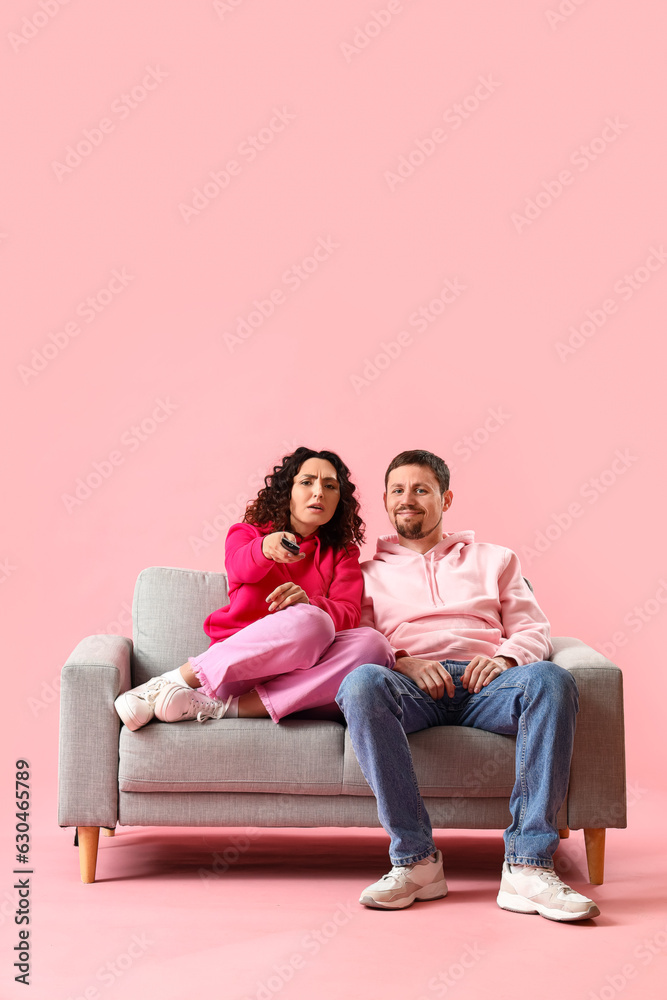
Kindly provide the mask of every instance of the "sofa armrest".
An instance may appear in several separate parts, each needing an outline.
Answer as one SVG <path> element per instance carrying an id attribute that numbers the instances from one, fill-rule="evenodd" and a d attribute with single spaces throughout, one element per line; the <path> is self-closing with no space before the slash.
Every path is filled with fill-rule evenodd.
<path id="1" fill-rule="evenodd" d="M 627 824 L 623 682 L 621 670 L 612 662 L 582 641 L 574 638 L 552 638 L 554 649 L 552 660 L 569 671 L 576 681 L 580 695 L 568 796 L 568 824 L 572 829 L 591 828 L 625 828 Z"/>
<path id="2" fill-rule="evenodd" d="M 114 635 L 89 636 L 78 644 L 64 665 L 61 675 L 60 700 L 59 777 L 58 822 L 60 826 L 101 826 L 114 828 L 118 817 L 118 773 L 120 720 L 112 704 L 116 697 L 131 686 L 131 662 L 132 640 Z"/>

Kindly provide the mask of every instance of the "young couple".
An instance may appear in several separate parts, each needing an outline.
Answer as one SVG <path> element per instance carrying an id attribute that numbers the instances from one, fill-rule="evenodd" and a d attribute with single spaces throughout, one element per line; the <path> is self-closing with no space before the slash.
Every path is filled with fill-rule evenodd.
<path id="1" fill-rule="evenodd" d="M 502 908 L 568 922 L 598 916 L 597 905 L 559 880 L 551 859 L 560 839 L 555 819 L 566 794 L 578 703 L 577 685 L 569 673 L 551 662 L 550 625 L 524 580 L 515 553 L 491 543 L 475 542 L 471 530 L 443 534 L 442 517 L 453 501 L 445 462 L 428 451 L 404 451 L 391 462 L 385 476 L 385 507 L 396 534 L 380 537 L 375 558 L 360 567 L 358 559 L 364 528 L 349 470 L 336 453 L 300 448 L 277 465 L 240 523 L 229 528 L 224 563 L 229 583 L 229 604 L 209 615 L 203 628 L 212 641 L 206 652 L 118 697 L 115 710 L 132 731 L 150 722 L 265 717 L 277 722 L 293 712 L 341 707 L 361 769 L 377 799 L 379 819 L 389 835 L 392 870 L 363 892 L 359 902 L 372 908 L 395 909 L 448 894 L 441 853 L 433 843 L 431 826 L 415 775 L 406 734 L 439 725 L 462 725 L 516 736 L 516 778 L 510 801 L 511 823 L 504 835 L 505 856 L 497 902 Z"/>

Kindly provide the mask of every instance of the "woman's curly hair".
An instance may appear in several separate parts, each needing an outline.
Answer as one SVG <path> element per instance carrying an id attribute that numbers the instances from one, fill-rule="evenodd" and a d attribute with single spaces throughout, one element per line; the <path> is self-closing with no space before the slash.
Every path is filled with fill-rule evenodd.
<path id="1" fill-rule="evenodd" d="M 273 471 L 264 478 L 265 487 L 260 490 L 256 499 L 248 503 L 243 520 L 257 526 L 271 522 L 275 531 L 291 531 L 290 512 L 290 500 L 294 478 L 305 461 L 313 457 L 329 461 L 336 469 L 341 497 L 331 520 L 316 530 L 323 548 L 341 549 L 351 543 L 362 544 L 364 540 L 364 524 L 359 514 L 359 503 L 355 494 L 356 486 L 350 479 L 350 471 L 337 454 L 329 451 L 317 451 L 304 447 L 299 447 L 291 454 L 283 457 L 281 465 L 274 466 Z"/>

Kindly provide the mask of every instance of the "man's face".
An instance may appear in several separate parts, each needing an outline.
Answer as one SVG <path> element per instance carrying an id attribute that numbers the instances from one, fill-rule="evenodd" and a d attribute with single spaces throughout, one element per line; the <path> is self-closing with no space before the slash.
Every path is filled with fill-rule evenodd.
<path id="1" fill-rule="evenodd" d="M 453 494 L 449 490 L 442 496 L 436 476 L 428 466 L 406 465 L 392 470 L 389 475 L 384 501 L 389 518 L 399 536 L 408 539 L 422 539 L 433 533 L 442 533 L 442 513 L 449 507 Z"/>

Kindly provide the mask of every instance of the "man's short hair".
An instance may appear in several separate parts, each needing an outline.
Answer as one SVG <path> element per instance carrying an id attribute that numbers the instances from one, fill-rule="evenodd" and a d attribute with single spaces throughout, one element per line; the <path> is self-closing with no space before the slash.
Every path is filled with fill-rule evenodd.
<path id="1" fill-rule="evenodd" d="M 427 466 L 431 469 L 437 478 L 441 494 L 445 493 L 449 488 L 450 478 L 450 470 L 442 459 L 429 451 L 421 450 L 412 450 L 402 452 L 393 459 L 389 465 L 385 474 L 385 491 L 387 487 L 389 474 L 396 468 L 407 465 Z"/>

